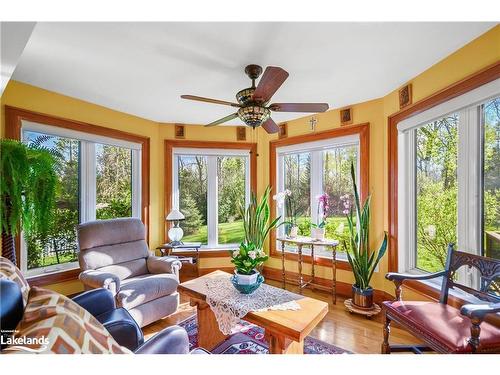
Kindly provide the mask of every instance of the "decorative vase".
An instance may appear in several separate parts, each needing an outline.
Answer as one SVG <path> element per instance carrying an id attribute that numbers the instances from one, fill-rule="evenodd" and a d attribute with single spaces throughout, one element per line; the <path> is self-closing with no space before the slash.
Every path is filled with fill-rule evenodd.
<path id="1" fill-rule="evenodd" d="M 257 279 L 255 283 L 254 284 L 242 285 L 244 284 L 239 284 L 237 280 L 237 275 L 235 275 L 231 276 L 231 281 L 236 290 L 243 294 L 250 294 L 257 290 L 261 285 L 264 281 L 264 277 L 262 275 L 258 274 L 257 275 Z"/>
<path id="2" fill-rule="evenodd" d="M 325 237 L 325 228 L 312 227 L 311 230 L 311 238 L 315 239 L 316 240 L 323 240 Z"/>
<path id="3" fill-rule="evenodd" d="M 298 235 L 298 228 L 299 230 L 298 226 L 294 225 L 290 228 L 289 237 L 292 238 L 296 238 Z"/>
<path id="4" fill-rule="evenodd" d="M 256 283 L 259 275 L 260 274 L 257 270 L 253 270 L 253 273 L 249 275 L 244 274 L 240 274 L 237 270 L 234 271 L 235 275 L 235 279 L 238 284 L 243 285 L 252 285 Z"/>
<path id="5" fill-rule="evenodd" d="M 360 308 L 367 309 L 371 309 L 373 306 L 373 291 L 372 287 L 368 287 L 368 288 L 363 290 L 359 288 L 354 285 L 352 285 L 352 301 L 355 306 Z"/>

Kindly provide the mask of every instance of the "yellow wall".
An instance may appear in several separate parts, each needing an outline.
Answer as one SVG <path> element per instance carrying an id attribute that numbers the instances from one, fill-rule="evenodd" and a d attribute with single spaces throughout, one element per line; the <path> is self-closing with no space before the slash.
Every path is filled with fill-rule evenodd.
<path id="1" fill-rule="evenodd" d="M 10 81 L 1 99 L 2 109 L 5 104 L 122 130 L 151 137 L 151 223 L 150 244 L 153 249 L 163 241 L 163 173 L 164 167 L 163 140 L 174 138 L 173 124 L 157 123 L 17 82 Z M 387 180 L 388 176 L 387 159 L 387 117 L 398 110 L 397 87 L 394 91 L 381 98 L 353 105 L 353 113 L 354 123 L 370 122 L 370 167 L 369 184 L 373 199 L 372 203 L 371 242 L 372 247 L 378 246 L 388 225 Z M 497 26 L 433 66 L 410 81 L 413 87 L 413 102 L 417 101 L 479 70 L 500 60 L 500 26 Z M 253 132 L 247 129 L 247 140 L 258 142 L 258 194 L 262 193 L 269 182 L 269 141 L 276 138 L 260 130 Z M 221 127 L 207 129 L 199 126 L 186 126 L 186 139 L 197 140 L 235 141 L 235 130 L 231 128 Z M 339 127 L 339 109 L 335 109 L 315 116 L 318 120 L 317 131 Z M 373 287 L 392 293 L 394 287 L 382 277 L 387 272 L 388 258 L 385 257 L 373 279 Z M 309 116 L 288 122 L 289 136 L 309 133 Z M 230 266 L 229 260 L 220 258 L 202 259 L 201 266 L 208 268 Z M 71 282 L 52 287 L 66 293 L 74 293 L 82 287 L 76 282 Z M 338 270 L 338 280 L 349 283 L 354 280 L 348 271 Z M 331 278 L 331 269 L 319 267 L 317 276 Z M 267 265 L 274 268 L 280 268 L 280 263 L 275 259 L 270 259 Z M 296 263 L 287 261 L 287 268 L 296 272 Z M 4 135 L 4 117 L 2 112 L 2 125 L 0 135 Z"/>

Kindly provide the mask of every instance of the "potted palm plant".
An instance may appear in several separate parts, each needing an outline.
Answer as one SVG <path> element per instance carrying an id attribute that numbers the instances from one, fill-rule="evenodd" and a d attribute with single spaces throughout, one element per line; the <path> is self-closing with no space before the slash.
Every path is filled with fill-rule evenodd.
<path id="1" fill-rule="evenodd" d="M 369 309 L 373 306 L 373 289 L 370 285 L 370 281 L 377 266 L 387 249 L 387 234 L 385 233 L 382 243 L 378 251 L 370 251 L 369 246 L 370 203 L 371 197 L 370 194 L 361 206 L 356 183 L 354 164 L 351 164 L 351 176 L 353 185 L 354 207 L 355 215 L 353 212 L 353 206 L 349 205 L 348 201 L 344 198 L 344 205 L 348 211 L 347 217 L 349 232 L 349 243 L 347 247 L 347 257 L 353 271 L 355 282 L 352 287 L 352 301 L 357 307 Z"/>
<path id="2" fill-rule="evenodd" d="M 57 178 L 55 170 L 56 160 L 49 150 L 42 147 L 29 147 L 21 142 L 3 138 L 0 142 L 0 211 L 2 246 L 2 255 L 15 263 L 16 259 L 16 253 L 14 237 L 21 228 L 26 235 L 37 234 L 43 239 L 50 229 L 55 201 Z"/>
<path id="3" fill-rule="evenodd" d="M 235 266 L 235 278 L 237 283 L 243 285 L 256 285 L 259 275 L 258 268 L 269 258 L 263 250 L 264 244 L 271 230 L 277 227 L 281 216 L 271 221 L 269 202 L 270 189 L 269 185 L 258 203 L 255 193 L 252 193 L 250 203 L 246 209 L 240 201 L 239 207 L 240 213 L 243 219 L 245 238 L 241 244 L 239 249 L 232 252 L 231 257 L 231 261 Z"/>

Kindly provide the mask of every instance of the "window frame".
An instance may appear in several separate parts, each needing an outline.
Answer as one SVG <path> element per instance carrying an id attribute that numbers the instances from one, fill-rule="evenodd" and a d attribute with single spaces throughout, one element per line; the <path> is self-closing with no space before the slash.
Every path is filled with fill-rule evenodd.
<path id="1" fill-rule="evenodd" d="M 277 193 L 278 189 L 276 188 L 278 175 L 277 170 L 277 149 L 281 147 L 292 145 L 300 145 L 305 143 L 314 142 L 325 140 L 327 142 L 333 138 L 338 138 L 353 135 L 359 135 L 359 150 L 358 159 L 359 169 L 358 180 L 361 200 L 366 199 L 369 187 L 370 145 L 370 122 L 340 127 L 329 130 L 269 141 L 269 145 L 270 153 L 269 178 L 271 189 L 271 196 Z M 281 252 L 276 245 L 276 231 L 271 231 L 269 242 L 269 249 L 270 257 L 274 258 L 281 259 Z M 316 264 L 327 267 L 332 267 L 331 260 L 324 258 L 315 258 Z M 337 269 L 352 270 L 347 261 L 340 259 L 337 263 Z M 270 203 L 272 219 L 276 217 L 276 203 L 271 197 Z M 286 252 L 285 259 L 294 261 L 298 261 L 298 255 Z M 303 255 L 304 262 L 311 262 L 311 255 Z"/>
<path id="2" fill-rule="evenodd" d="M 74 140 L 80 142 L 79 167 L 79 223 L 84 223 L 90 221 L 96 220 L 96 192 L 97 188 L 96 184 L 97 166 L 96 144 L 110 145 L 125 148 L 131 150 L 131 183 L 132 195 L 131 199 L 132 211 L 132 217 L 140 218 L 141 206 L 141 187 L 139 182 L 141 174 L 140 162 L 142 150 L 142 144 L 123 140 L 80 132 L 75 130 L 60 128 L 49 125 L 41 124 L 31 121 L 21 120 L 20 141 L 24 141 L 24 132 L 34 132 L 46 135 Z M 32 277 L 72 269 L 78 267 L 78 261 L 41 267 L 33 269 L 27 269 L 27 247 L 23 237 L 21 237 L 20 261 L 21 267 L 21 271 L 28 277 Z"/>
<path id="3" fill-rule="evenodd" d="M 5 105 L 5 137 L 10 139 L 17 140 L 21 140 L 21 129 L 22 121 L 29 121 L 37 124 L 48 125 L 59 128 L 74 130 L 87 134 L 108 137 L 121 140 L 139 143 L 142 150 L 140 160 L 136 161 L 140 164 L 141 174 L 140 180 L 136 183 L 140 185 L 141 199 L 141 211 L 140 216 L 146 228 L 146 240 L 149 244 L 150 224 L 150 214 L 149 210 L 150 204 L 150 138 L 119 130 L 86 122 L 66 118 L 29 110 L 12 106 Z M 74 280 L 78 277 L 79 267 L 76 268 L 35 276 L 27 278 L 30 285 L 41 286 L 53 283 Z M 21 268 L 21 235 L 17 235 L 15 239 L 17 266 Z"/>
<path id="4" fill-rule="evenodd" d="M 397 152 L 398 158 L 397 189 L 398 231 L 397 244 L 398 254 L 397 271 L 418 274 L 428 273 L 416 267 L 416 180 L 415 176 L 416 166 L 415 144 L 416 140 L 416 129 L 451 113 L 458 113 L 457 185 L 458 189 L 457 200 L 457 248 L 462 251 L 480 255 L 482 250 L 482 203 L 483 199 L 482 162 L 482 131 L 483 125 L 481 109 L 485 102 L 500 95 L 500 79 L 497 79 L 476 88 L 399 122 L 396 127 L 397 131 Z M 476 271 L 461 268 L 458 273 L 460 282 L 471 287 L 478 285 L 480 279 Z M 439 289 L 439 279 L 426 282 Z"/>
<path id="5" fill-rule="evenodd" d="M 317 223 L 318 217 L 316 208 L 317 204 L 316 196 L 324 193 L 324 152 L 342 147 L 356 146 L 357 152 L 356 175 L 360 177 L 360 155 L 361 147 L 359 134 L 349 134 L 347 135 L 320 140 L 278 147 L 276 149 L 277 192 L 284 191 L 285 174 L 284 161 L 285 156 L 294 155 L 301 153 L 308 153 L 311 155 L 310 159 L 311 163 L 310 170 L 311 177 L 310 182 L 310 193 L 311 223 Z M 281 208 L 277 207 L 275 215 L 284 217 L 285 213 L 284 204 Z M 280 235 L 284 235 L 284 227 L 282 226 L 276 230 Z M 347 256 L 340 256 L 337 260 L 347 261 Z M 281 252 L 279 244 L 277 242 L 275 245 L 278 252 Z M 316 252 L 317 257 L 325 258 L 320 255 Z M 314 175 L 319 176 L 321 178 L 314 178 Z"/>
<path id="6" fill-rule="evenodd" d="M 257 143 L 233 142 L 213 142 L 178 140 L 165 140 L 164 144 L 165 162 L 165 183 L 164 218 L 173 208 L 178 207 L 179 201 L 178 185 L 176 155 L 203 155 L 212 156 L 215 164 L 215 171 L 211 176 L 207 175 L 208 184 L 207 188 L 207 195 L 212 194 L 217 198 L 216 169 L 216 161 L 217 156 L 243 156 L 248 157 L 248 162 L 246 166 L 246 177 L 248 182 L 246 185 L 246 198 L 248 203 L 251 192 L 256 192 L 257 188 Z M 217 210 L 213 209 L 217 207 L 217 199 L 208 199 L 207 216 L 211 215 L 212 218 L 209 223 L 207 244 L 202 246 L 200 250 L 203 256 L 217 255 L 230 249 L 235 248 L 235 244 L 228 244 L 218 245 L 214 239 L 218 237 Z M 167 233 L 172 224 L 164 220 L 165 225 L 164 236 L 164 242 L 168 243 L 168 237 Z M 211 193 L 208 190 L 215 191 Z"/>

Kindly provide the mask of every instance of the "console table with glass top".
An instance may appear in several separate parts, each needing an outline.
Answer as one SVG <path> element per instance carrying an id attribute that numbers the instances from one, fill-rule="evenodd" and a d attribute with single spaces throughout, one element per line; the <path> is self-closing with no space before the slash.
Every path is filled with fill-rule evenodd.
<path id="1" fill-rule="evenodd" d="M 282 286 L 285 290 L 287 281 L 293 281 L 298 282 L 299 290 L 301 294 L 303 289 L 309 286 L 314 289 L 325 290 L 331 292 L 333 304 L 336 304 L 336 252 L 339 241 L 330 239 L 316 240 L 309 237 L 298 237 L 292 238 L 284 237 L 276 238 L 281 244 L 282 272 Z M 330 288 L 316 283 L 315 274 L 315 259 L 314 250 L 315 246 L 323 246 L 331 249 L 332 257 L 332 284 Z M 298 263 L 298 280 L 287 279 L 285 267 L 285 250 L 286 244 L 289 244 L 297 246 Z M 303 255 L 302 251 L 304 246 L 311 248 L 311 273 L 309 281 L 305 281 L 302 273 L 303 259 Z"/>

